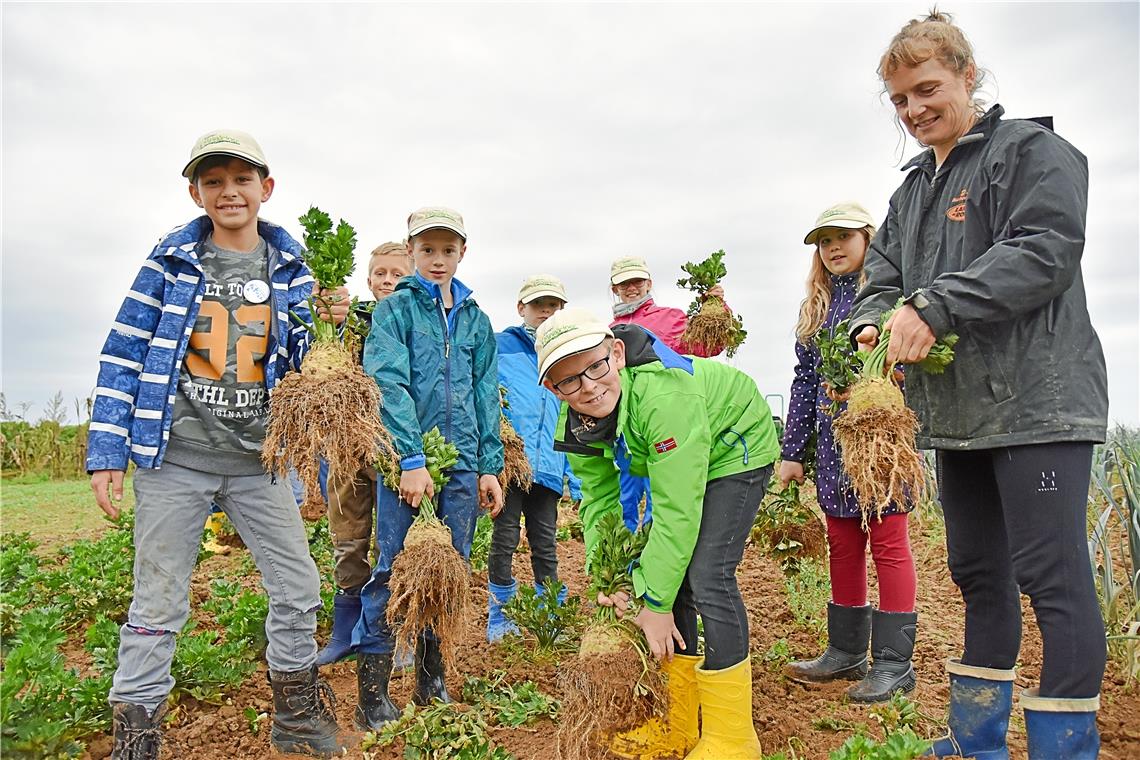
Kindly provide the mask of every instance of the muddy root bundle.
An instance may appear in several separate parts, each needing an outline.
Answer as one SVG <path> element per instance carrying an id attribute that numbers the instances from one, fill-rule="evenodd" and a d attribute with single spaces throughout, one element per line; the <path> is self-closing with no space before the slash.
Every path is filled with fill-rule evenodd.
<path id="1" fill-rule="evenodd" d="M 893 503 L 903 505 L 916 503 L 922 496 L 925 484 L 923 461 L 915 446 L 915 434 L 918 427 L 917 416 L 906 405 L 901 389 L 889 378 L 864 377 L 854 383 L 847 409 L 833 421 L 833 432 L 841 450 L 843 467 L 860 506 L 864 529 L 871 516 L 881 520 L 881 511 Z"/>
<path id="2" fill-rule="evenodd" d="M 914 505 L 923 497 L 926 481 L 923 458 L 916 449 L 915 436 L 919 426 L 917 416 L 906 404 L 902 390 L 894 380 L 894 366 L 885 362 L 891 333 L 884 327 L 893 311 L 884 316 L 879 328 L 879 341 L 875 348 L 864 356 L 858 378 L 852 385 L 847 408 L 832 421 L 835 439 L 840 448 L 843 467 L 860 506 L 864 530 L 871 516 L 881 520 L 881 512 L 893 503 L 900 506 Z M 953 360 L 953 347 L 959 338 L 956 334 L 948 333 L 937 341 L 916 368 L 930 374 L 941 374 Z M 901 299 L 894 309 L 902 308 Z"/>
<path id="3" fill-rule="evenodd" d="M 271 401 L 262 456 L 266 469 L 286 478 L 290 466 L 295 467 L 305 488 L 306 499 L 302 509 L 305 519 L 317 519 L 325 512 L 319 482 L 319 463 L 322 458 L 327 461 L 331 472 L 354 473 L 374 459 L 378 447 L 392 444 L 378 414 L 381 398 L 378 386 L 352 359 L 348 352 L 338 343 L 322 343 L 314 346 L 303 359 L 301 372 L 289 372 L 275 388 Z"/>
<path id="4" fill-rule="evenodd" d="M 664 714 L 666 692 L 660 670 L 647 656 L 640 632 L 622 623 L 596 621 L 584 632 L 578 657 L 562 664 L 558 680 L 562 696 L 557 739 L 558 757 L 564 760 L 585 760 L 607 756 L 605 745 L 613 735 L 637 727 L 654 715 Z"/>
<path id="5" fill-rule="evenodd" d="M 305 230 L 305 261 L 316 280 L 315 296 L 309 298 L 310 320 L 304 320 L 295 313 L 290 316 L 310 332 L 310 348 L 302 362 L 300 372 L 289 372 L 272 392 L 262 457 L 267 470 L 285 478 L 291 465 L 297 470 L 305 487 L 304 517 L 315 520 L 325 512 L 319 482 L 320 459 L 326 460 L 332 473 L 353 474 L 374 460 L 378 448 L 392 444 L 379 416 L 381 396 L 375 381 L 363 373 L 334 323 L 317 318 L 318 307 L 331 307 L 319 294 L 323 288 L 337 289 L 343 285 L 354 266 L 355 230 L 342 219 L 334 230 L 330 216 L 314 206 L 299 219 Z"/>
<path id="6" fill-rule="evenodd" d="M 681 269 L 690 276 L 678 280 L 677 285 L 695 292 L 697 296 L 688 308 L 686 329 L 680 338 L 685 344 L 712 353 L 718 353 L 722 348 L 730 358 L 734 355 L 747 336 L 741 318 L 732 313 L 721 298 L 708 295 L 709 291 L 724 279 L 728 271 L 722 261 L 726 252 L 719 250 L 697 264 L 685 263 Z"/>
<path id="7" fill-rule="evenodd" d="M 582 638 L 578 655 L 573 661 L 563 663 L 559 678 L 562 705 L 557 739 L 558 755 L 562 760 L 585 760 L 606 755 L 605 746 L 614 734 L 636 727 L 654 715 L 663 715 L 667 707 L 662 673 L 650 656 L 643 634 L 633 623 L 618 619 L 613 608 L 599 606 Z M 595 544 L 589 561 L 591 576 L 590 594 L 611 596 L 619 591 L 632 592 L 631 563 L 640 556 L 648 537 L 647 531 L 630 532 L 625 526 L 619 511 L 605 513 L 598 522 Z M 630 621 L 637 610 L 628 610 L 626 616 Z"/>
<path id="8" fill-rule="evenodd" d="M 425 497 L 405 538 L 404 546 L 394 559 L 389 584 L 391 596 L 386 611 L 387 620 L 394 633 L 397 652 L 414 651 L 417 639 L 423 631 L 430 629 L 438 639 L 445 664 L 453 662 L 458 641 L 464 628 L 470 602 L 470 570 L 466 561 L 453 546 L 451 532 L 437 516 L 435 502 Z M 444 440 L 437 427 L 423 435 L 424 456 L 437 496 L 449 479 L 445 472 L 459 461 L 456 446 Z M 399 491 L 399 460 L 392 449 L 386 449 L 377 462 L 377 468 L 383 475 L 385 487 Z"/>
<path id="9" fill-rule="evenodd" d="M 504 450 L 504 467 L 499 476 L 500 485 L 504 493 L 509 489 L 517 489 L 523 491 L 528 491 L 532 483 L 532 469 L 526 455 L 524 442 L 514 429 L 506 417 L 501 415 L 500 420 L 500 434 Z"/>
<path id="10" fill-rule="evenodd" d="M 682 339 L 689 346 L 700 346 L 710 350 L 724 346 L 731 357 L 743 340 L 742 321 L 729 311 L 721 299 L 714 297 L 706 297 L 698 312 L 689 318 Z"/>

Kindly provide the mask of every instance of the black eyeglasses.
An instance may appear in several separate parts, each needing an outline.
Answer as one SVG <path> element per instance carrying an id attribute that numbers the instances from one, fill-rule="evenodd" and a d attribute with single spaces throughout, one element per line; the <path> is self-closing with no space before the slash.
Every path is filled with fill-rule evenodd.
<path id="1" fill-rule="evenodd" d="M 567 377 L 552 386 L 562 395 L 572 395 L 580 390 L 583 376 L 592 380 L 598 380 L 606 376 L 610 370 L 611 351 L 602 359 L 589 365 L 583 372 Z"/>

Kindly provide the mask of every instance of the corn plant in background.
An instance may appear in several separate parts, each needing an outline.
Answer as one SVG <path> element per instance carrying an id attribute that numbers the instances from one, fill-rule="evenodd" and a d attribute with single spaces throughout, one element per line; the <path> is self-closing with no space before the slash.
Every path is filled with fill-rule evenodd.
<path id="1" fill-rule="evenodd" d="M 1140 486 L 1140 434 L 1121 427 L 1114 431 L 1106 444 L 1096 450 L 1091 477 L 1089 517 L 1090 523 L 1088 549 L 1106 628 L 1109 658 L 1121 668 L 1129 680 L 1140 679 L 1140 502 L 1137 497 Z"/>

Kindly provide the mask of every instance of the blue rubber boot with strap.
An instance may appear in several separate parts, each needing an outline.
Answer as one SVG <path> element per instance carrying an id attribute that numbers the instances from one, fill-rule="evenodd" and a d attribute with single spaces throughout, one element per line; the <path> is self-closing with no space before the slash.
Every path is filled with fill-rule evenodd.
<path id="1" fill-rule="evenodd" d="M 946 666 L 950 681 L 949 730 L 948 736 L 935 740 L 926 756 L 976 758 L 980 760 L 1008 760 L 1009 754 L 1006 736 L 1012 707 L 1012 695 L 1015 673 L 1013 669 L 999 669 L 970 666 L 955 658 L 947 661 Z"/>
<path id="2" fill-rule="evenodd" d="M 1100 743 L 1096 722 L 1096 717 L 1099 706 L 1099 695 L 1088 698 L 1039 697 L 1038 688 L 1022 691 L 1020 703 L 1024 711 L 1027 736 L 1029 760 L 1050 760 L 1063 758 L 1067 760 L 1095 760 L 1098 755 Z"/>
<path id="3" fill-rule="evenodd" d="M 487 634 L 487 641 L 494 644 L 508 634 L 518 633 L 518 629 L 515 623 L 506 618 L 503 612 L 503 607 L 511 601 L 515 595 L 518 587 L 518 581 L 512 578 L 510 585 L 501 585 L 489 582 Z"/>
<path id="4" fill-rule="evenodd" d="M 322 666 L 342 661 L 351 656 L 354 652 L 352 645 L 353 630 L 361 615 L 360 587 L 348 589 L 339 589 L 334 598 L 333 621 L 332 631 L 327 645 L 318 652 L 317 665 Z"/>

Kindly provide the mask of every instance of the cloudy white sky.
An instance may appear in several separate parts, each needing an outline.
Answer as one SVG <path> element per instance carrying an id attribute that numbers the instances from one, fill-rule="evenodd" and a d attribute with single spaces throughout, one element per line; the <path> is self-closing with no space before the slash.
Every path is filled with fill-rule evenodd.
<path id="1" fill-rule="evenodd" d="M 424 204 L 450 204 L 466 216 L 471 244 L 459 272 L 499 330 L 517 321 L 514 298 L 523 276 L 543 270 L 563 277 L 574 303 L 608 313 L 607 265 L 618 255 L 644 255 L 652 265 L 659 302 L 684 308 L 689 298 L 673 287 L 681 264 L 723 247 L 728 253 L 726 291 L 751 333 L 734 362 L 754 376 L 764 393 L 787 395 L 793 362 L 792 331 L 810 255 L 800 241 L 820 210 L 838 199 L 859 199 L 880 219 L 915 143 L 901 141 L 874 74 L 878 56 L 897 29 L 927 5 L 915 4 L 213 4 L 3 4 L 3 219 L 2 384 L 8 403 L 31 402 L 33 419 L 57 389 L 68 399 L 86 397 L 95 383 L 98 353 L 123 293 L 159 235 L 196 215 L 179 172 L 197 135 L 221 125 L 250 130 L 264 146 L 278 186 L 262 214 L 300 235 L 296 219 L 312 202 L 358 227 L 362 255 L 379 242 L 402 238 L 407 212 Z M 1138 272 L 1138 4 L 946 3 L 973 41 L 980 64 L 995 74 L 987 93 L 1013 116 L 1053 115 L 1057 131 L 1089 156 L 1091 183 L 1084 270 L 1092 316 L 1108 355 L 1112 420 L 1140 423 Z M 362 271 L 349 284 L 355 294 L 366 294 Z"/>

